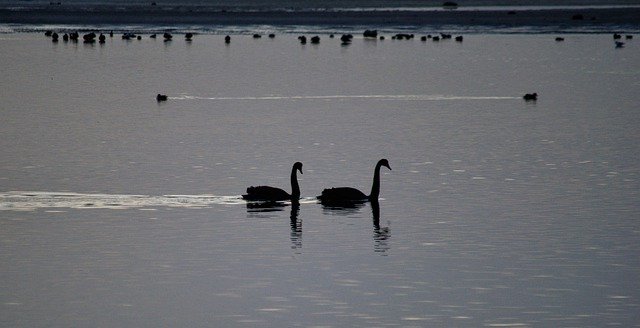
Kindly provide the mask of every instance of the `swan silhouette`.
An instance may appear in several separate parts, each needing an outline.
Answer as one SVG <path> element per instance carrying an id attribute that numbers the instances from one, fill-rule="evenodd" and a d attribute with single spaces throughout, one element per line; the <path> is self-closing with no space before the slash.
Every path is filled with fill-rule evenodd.
<path id="1" fill-rule="evenodd" d="M 303 175 L 302 168 L 303 164 L 300 162 L 295 162 L 292 168 L 291 175 L 291 183 L 292 193 L 290 194 L 282 189 L 269 186 L 252 186 L 247 188 L 246 193 L 248 194 L 242 195 L 242 198 L 249 201 L 266 201 L 270 202 L 290 200 L 294 202 L 298 201 L 300 197 L 300 190 L 297 178 L 297 170 Z"/>
<path id="2" fill-rule="evenodd" d="M 317 197 L 323 205 L 347 205 L 355 203 L 360 203 L 370 201 L 377 203 L 380 191 L 380 168 L 383 166 L 391 170 L 387 159 L 382 159 L 377 162 L 375 167 L 372 187 L 370 195 L 365 195 L 364 193 L 357 189 L 349 187 L 342 187 L 326 189 L 322 191 L 321 195 Z"/>

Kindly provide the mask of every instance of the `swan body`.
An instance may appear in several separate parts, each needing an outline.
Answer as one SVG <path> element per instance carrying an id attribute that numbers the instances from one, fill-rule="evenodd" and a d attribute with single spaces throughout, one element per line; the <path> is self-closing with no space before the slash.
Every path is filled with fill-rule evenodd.
<path id="1" fill-rule="evenodd" d="M 380 168 L 383 166 L 391 170 L 390 166 L 387 159 L 380 159 L 375 167 L 371 193 L 367 195 L 357 189 L 349 187 L 343 187 L 324 189 L 319 197 L 317 196 L 321 203 L 330 205 L 333 204 L 348 204 L 366 202 L 368 201 L 377 202 L 380 191 Z"/>
<path id="2" fill-rule="evenodd" d="M 242 198 L 249 201 L 269 201 L 269 202 L 290 200 L 293 201 L 298 201 L 300 197 L 300 190 L 297 178 L 297 174 L 298 170 L 302 174 L 302 162 L 297 162 L 292 166 L 291 177 L 291 181 L 292 193 L 290 194 L 284 190 L 279 188 L 268 186 L 252 186 L 247 188 L 246 193 L 248 194 L 242 195 Z"/>

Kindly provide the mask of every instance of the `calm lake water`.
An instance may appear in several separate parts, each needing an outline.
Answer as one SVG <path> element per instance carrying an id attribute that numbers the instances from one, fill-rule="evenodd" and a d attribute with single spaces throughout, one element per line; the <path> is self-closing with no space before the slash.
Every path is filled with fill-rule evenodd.
<path id="1" fill-rule="evenodd" d="M 52 43 L 40 33 L 0 34 L 0 153 L 0 327 L 387 327 L 567 327 L 640 326 L 640 101 L 640 41 L 633 39 L 617 50 L 610 35 L 565 35 L 565 42 L 554 42 L 555 35 L 479 34 L 466 36 L 464 41 L 370 41 L 357 37 L 349 47 L 323 34 L 320 45 L 300 45 L 294 34 L 278 34 L 274 39 L 235 35 L 226 47 L 222 35 L 197 35 L 190 44 L 178 35 L 169 43 L 147 38 L 126 42 L 117 35 L 103 44 Z M 383 169 L 380 207 L 325 209 L 313 199 L 326 187 L 352 186 L 369 192 L 375 162 L 388 157 L 393 171 Z M 296 160 L 305 163 L 300 180 L 303 200 L 299 207 L 254 208 L 239 198 L 247 186 L 265 184 L 289 189 L 289 173 Z M 538 92 L 537 102 L 524 102 L 522 94 Z M 156 103 L 156 93 L 168 94 L 169 101 Z"/>

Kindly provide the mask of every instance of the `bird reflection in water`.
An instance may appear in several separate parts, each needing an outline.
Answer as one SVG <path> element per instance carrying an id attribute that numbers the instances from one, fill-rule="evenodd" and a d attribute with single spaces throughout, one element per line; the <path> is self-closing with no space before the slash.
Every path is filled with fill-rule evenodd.
<path id="1" fill-rule="evenodd" d="M 247 202 L 246 205 L 249 217 L 280 217 L 277 213 L 285 210 L 289 203 L 283 202 Z M 302 248 L 302 221 L 299 217 L 300 206 L 299 202 L 290 202 L 291 209 L 290 212 L 290 233 L 291 247 L 299 255 Z"/>
<path id="2" fill-rule="evenodd" d="M 378 201 L 371 201 L 370 203 L 372 211 L 373 232 L 374 248 L 374 252 L 384 255 L 390 249 L 389 240 L 391 236 L 391 232 L 389 226 L 383 227 L 380 226 L 380 207 Z M 326 214 L 337 215 L 348 216 L 360 212 L 361 209 L 366 206 L 367 202 L 353 202 L 351 203 L 342 203 L 339 205 L 323 205 L 323 209 Z"/>
<path id="3" fill-rule="evenodd" d="M 374 247 L 374 251 L 378 253 L 386 253 L 390 248 L 388 241 L 391 235 L 389 227 L 380 227 L 380 210 L 378 201 L 371 202 L 373 221 L 373 231 Z"/>
<path id="4" fill-rule="evenodd" d="M 299 203 L 294 202 L 291 206 L 290 219 L 290 223 L 291 233 L 290 231 L 291 249 L 299 251 L 302 247 L 302 221 L 299 217 Z"/>
<path id="5" fill-rule="evenodd" d="M 257 217 L 264 216 L 269 217 L 268 213 L 279 212 L 283 211 L 287 204 L 283 202 L 247 202 L 246 204 L 247 212 L 253 216 Z"/>

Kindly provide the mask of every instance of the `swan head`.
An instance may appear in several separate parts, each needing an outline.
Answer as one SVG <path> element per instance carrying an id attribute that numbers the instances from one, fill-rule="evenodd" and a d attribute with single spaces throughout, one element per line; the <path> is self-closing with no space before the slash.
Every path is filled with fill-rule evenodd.
<path id="1" fill-rule="evenodd" d="M 293 169 L 295 170 L 297 170 L 301 173 L 299 174 L 303 174 L 302 168 L 303 164 L 300 162 L 296 162 L 295 164 L 294 162 Z"/>
<path id="2" fill-rule="evenodd" d="M 378 162 L 378 166 L 383 166 L 389 169 L 390 170 L 392 170 L 387 159 L 382 159 Z"/>

